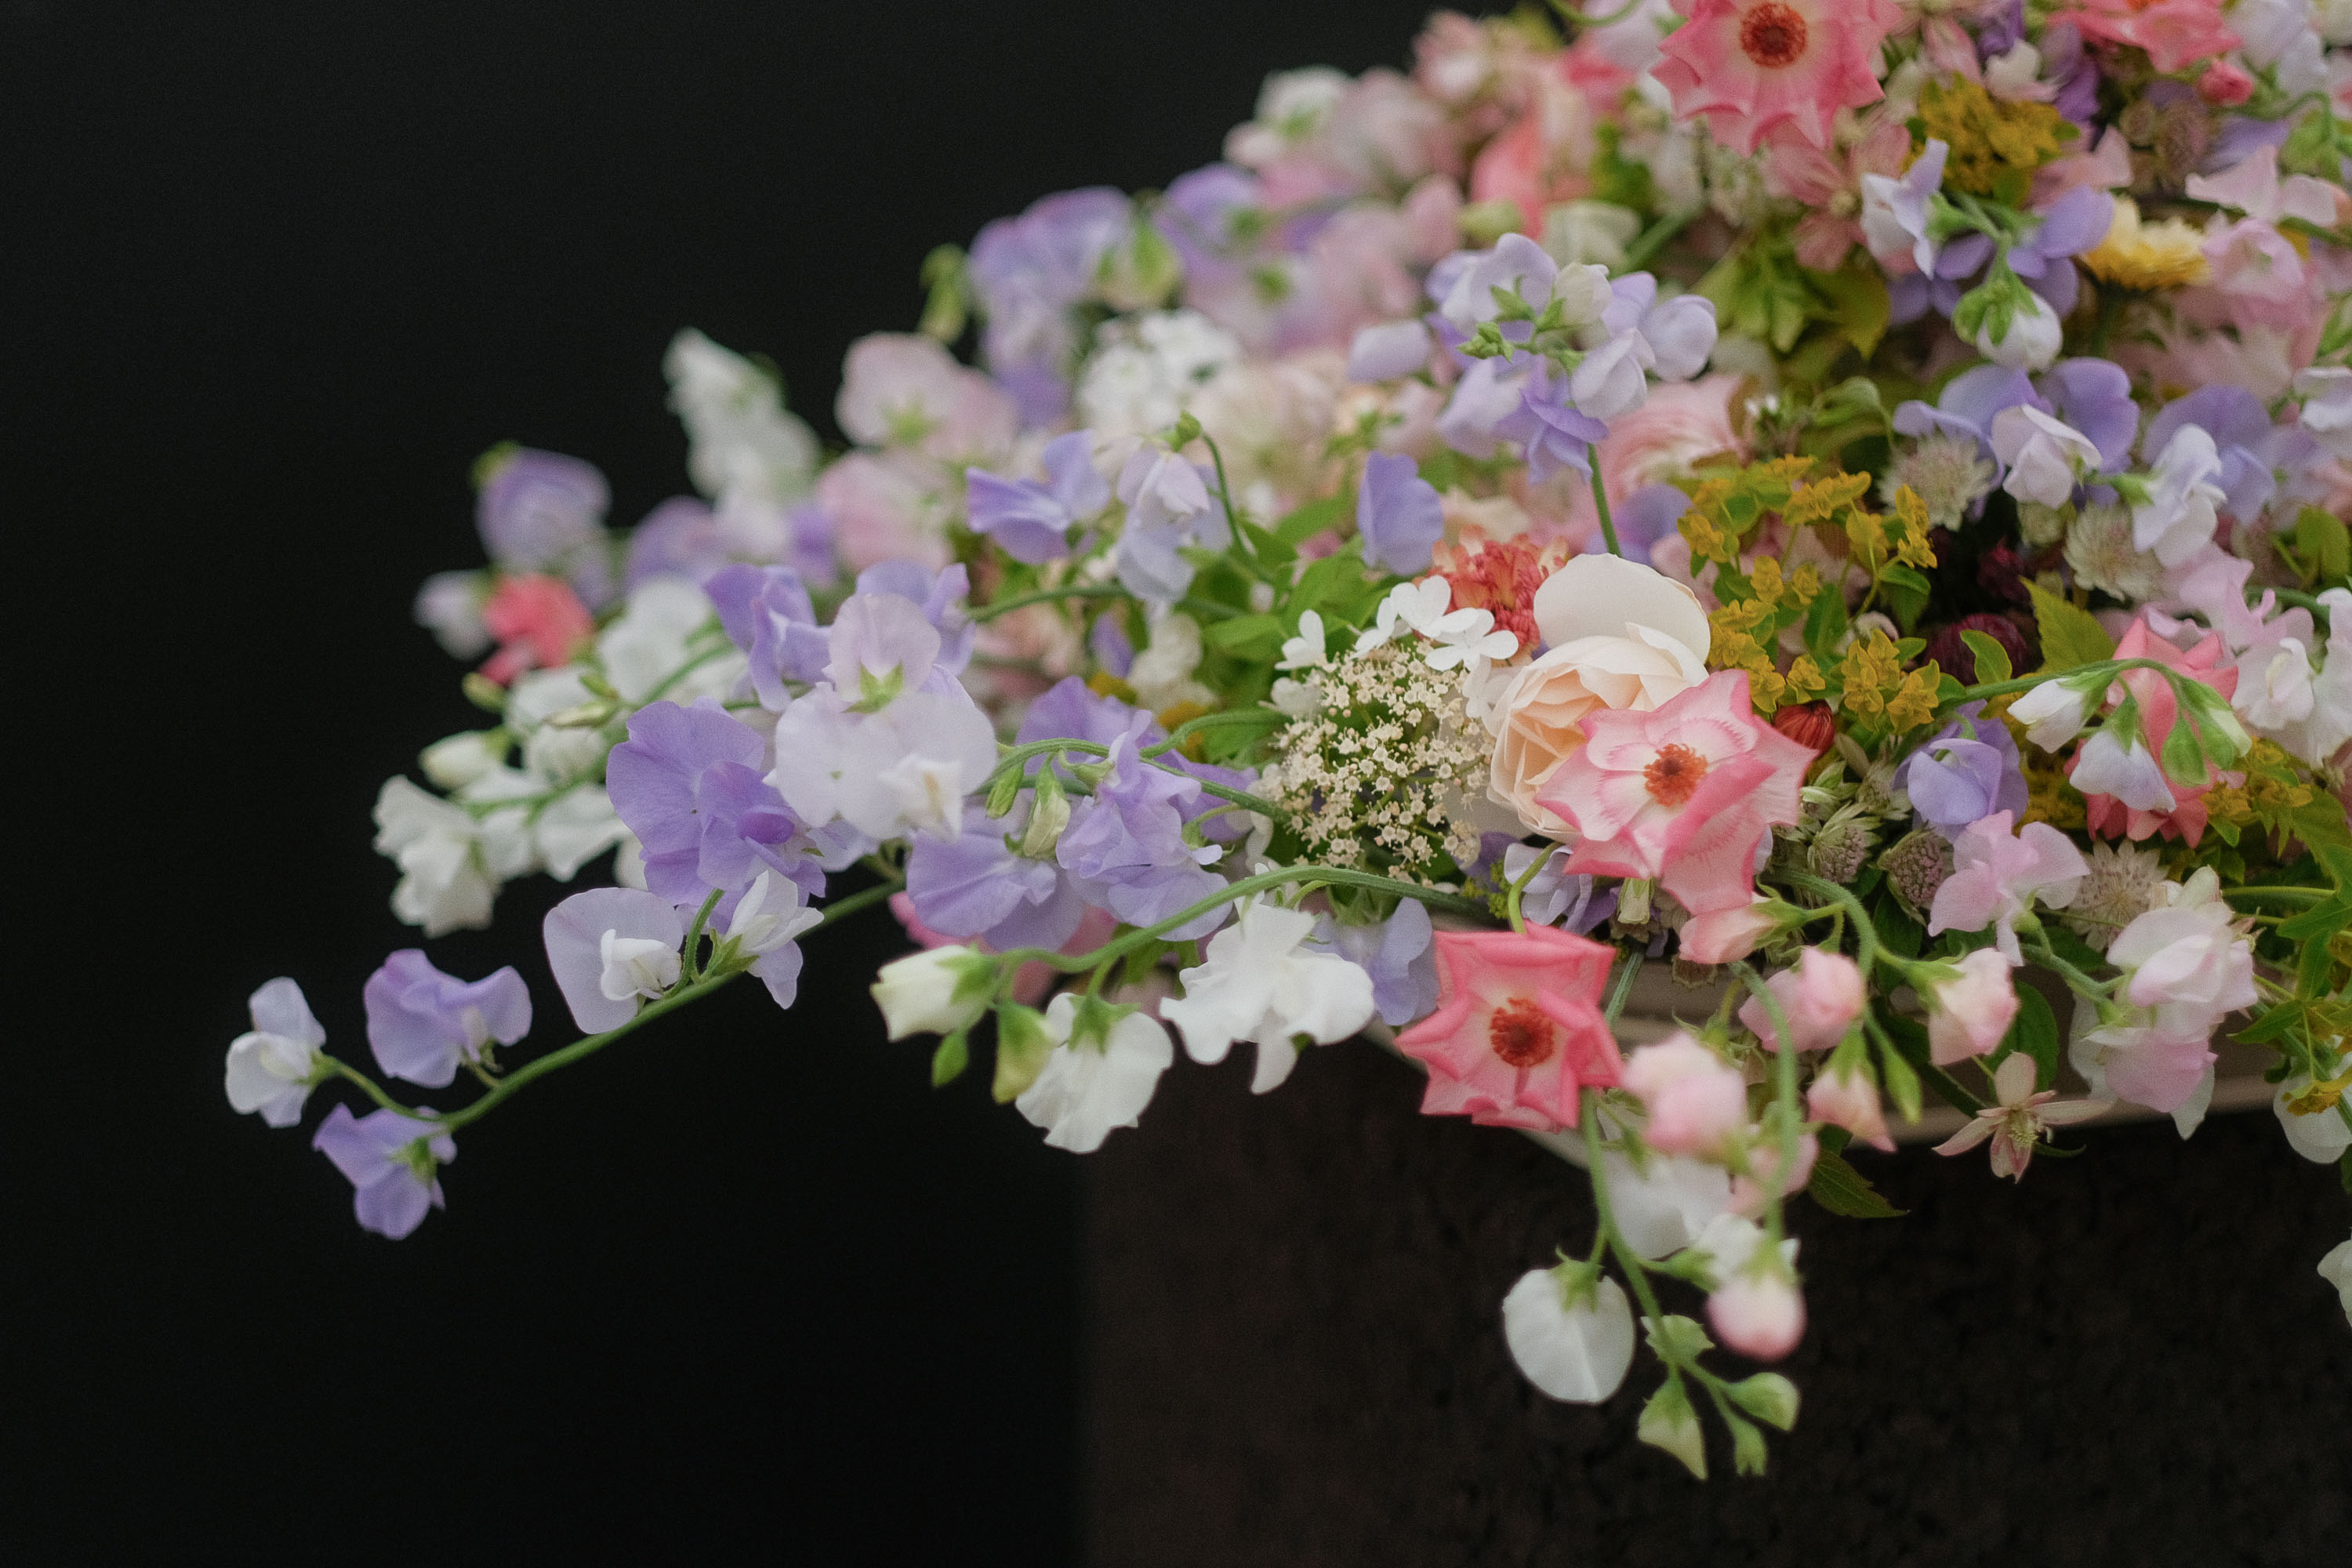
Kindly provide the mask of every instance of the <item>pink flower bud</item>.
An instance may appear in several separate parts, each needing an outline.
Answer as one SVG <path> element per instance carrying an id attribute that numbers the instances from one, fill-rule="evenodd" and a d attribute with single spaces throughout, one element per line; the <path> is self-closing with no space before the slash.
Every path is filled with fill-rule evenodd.
<path id="1" fill-rule="evenodd" d="M 1725 963 L 1747 957 L 1779 923 L 1764 911 L 1771 901 L 1759 897 L 1748 905 L 1695 915 L 1679 931 L 1681 956 L 1698 963 Z"/>
<path id="2" fill-rule="evenodd" d="M 1636 1049 L 1626 1059 L 1620 1082 L 1642 1100 L 1651 1118 L 1643 1136 L 1650 1148 L 1671 1154 L 1699 1154 L 1713 1152 L 1748 1122 L 1746 1086 L 1741 1074 L 1685 1033 L 1678 1033 L 1664 1041 Z"/>
<path id="3" fill-rule="evenodd" d="M 2213 61 L 2196 84 L 2198 94 L 2207 101 L 2220 107 L 2233 107 L 2246 101 L 2253 90 L 2254 81 L 2246 69 L 2226 59 Z"/>
<path id="4" fill-rule="evenodd" d="M 1767 1199 L 1766 1190 L 1779 1171 L 1780 1152 L 1777 1139 L 1759 1136 L 1748 1151 L 1748 1159 L 1752 1176 L 1735 1176 L 1731 1184 L 1731 1198 L 1735 1211 L 1751 1215 L 1761 1212 Z M 1782 1196 L 1793 1194 L 1806 1187 L 1820 1150 L 1816 1135 L 1807 1132 L 1799 1138 L 1796 1162 L 1786 1178 L 1779 1182 Z"/>
<path id="5" fill-rule="evenodd" d="M 1878 1090 L 1862 1071 L 1851 1069 L 1843 1072 L 1823 1072 L 1813 1080 L 1807 1092 L 1808 1114 L 1811 1119 L 1845 1129 L 1857 1138 L 1885 1151 L 1893 1152 L 1894 1142 L 1887 1130 Z"/>
<path id="6" fill-rule="evenodd" d="M 1807 1321 L 1802 1297 L 1792 1280 L 1776 1269 L 1761 1273 L 1742 1272 L 1730 1279 L 1708 1299 L 1708 1319 L 1717 1337 L 1729 1349 L 1756 1361 L 1773 1362 L 1786 1356 L 1802 1339 Z"/>
<path id="7" fill-rule="evenodd" d="M 1780 972 L 1768 982 L 1768 988 L 1780 1004 L 1798 1050 L 1828 1050 L 1838 1045 L 1865 1006 L 1865 991 L 1859 967 L 1847 957 L 1818 949 L 1805 950 L 1796 969 Z M 1739 1021 L 1773 1049 L 1780 1047 L 1762 999 L 1751 996 L 1739 1011 Z"/>
<path id="8" fill-rule="evenodd" d="M 2000 1046 L 2019 1007 L 2008 963 L 1997 949 L 1987 948 L 1971 952 L 1959 962 L 1958 976 L 1933 985 L 1932 1006 L 1927 1021 L 1933 1063 L 1947 1068 L 1970 1057 L 1985 1055 Z"/>

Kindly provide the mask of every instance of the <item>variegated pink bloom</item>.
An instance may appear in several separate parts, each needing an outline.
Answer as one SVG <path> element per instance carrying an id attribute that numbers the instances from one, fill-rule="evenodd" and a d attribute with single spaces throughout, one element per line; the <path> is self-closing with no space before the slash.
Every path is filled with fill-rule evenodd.
<path id="1" fill-rule="evenodd" d="M 1422 1108 L 1428 1114 L 1467 1114 L 1480 1123 L 1546 1131 L 1577 1125 L 1580 1089 L 1617 1085 L 1623 1065 L 1598 1005 L 1614 955 L 1613 947 L 1556 929 L 1537 927 L 1523 931 L 1436 932 L 1435 940 L 1440 982 L 1439 1004 L 1433 1015 L 1397 1036 L 1398 1048 L 1428 1066 L 1431 1074 Z"/>
<path id="2" fill-rule="evenodd" d="M 559 668 L 594 637 L 594 622 L 572 588 L 560 579 L 540 574 L 503 577 L 482 609 L 483 626 L 502 646 L 481 668 L 482 675 L 503 686 L 529 669 Z"/>
<path id="3" fill-rule="evenodd" d="M 1711 136 L 1746 154 L 1785 127 L 1819 149 L 1830 146 L 1832 120 L 1838 110 L 1876 102 L 1885 96 L 1874 70 L 1879 45 L 1906 17 L 1894 0 L 1693 0 L 1686 22 L 1666 38 L 1652 75 L 1670 92 L 1677 119 L 1705 116 Z"/>
<path id="4" fill-rule="evenodd" d="M 1843 157 L 1825 152 L 1795 134 L 1784 134 L 1769 147 L 1764 171 L 1768 185 L 1777 194 L 1803 203 L 1808 210 L 1793 230 L 1795 256 L 1801 265 L 1817 270 L 1835 271 L 1864 237 L 1859 219 L 1862 208 L 1861 178 L 1866 174 L 1900 176 L 1908 162 L 1911 149 L 1908 129 L 1899 121 L 1882 117 Z"/>
<path id="5" fill-rule="evenodd" d="M 1748 907 L 1752 899 L 1755 851 L 1769 826 L 1799 821 L 1801 781 L 1815 752 L 1755 717 L 1746 671 L 1720 671 L 1650 711 L 1597 710 L 1583 719 L 1586 742 L 1556 769 L 1535 797 L 1580 836 L 1566 869 L 1578 873 L 1654 879 L 1696 914 Z"/>
<path id="6" fill-rule="evenodd" d="M 2210 774 L 2192 787 L 2165 774 L 2161 783 L 2173 795 L 2170 808 L 2141 809 L 2105 792 L 2084 794 L 2089 831 L 2105 837 L 2141 840 L 2159 832 L 2167 838 L 2180 838 L 2192 847 L 2200 841 L 2209 817 L 2203 796 L 2213 784 L 2236 776 Z M 2203 683 L 2226 699 L 2234 693 L 2240 674 L 2219 635 L 2209 636 L 2186 652 L 2153 633 L 2145 616 L 2136 618 L 2117 642 L 2116 658 L 2154 658 Z M 2110 692 L 2111 706 L 2120 702 L 2120 689 L 2128 690 L 2137 703 L 2141 742 L 2150 758 L 2160 758 L 2179 714 L 2172 684 L 2156 671 L 2143 668 L 2125 671 Z M 2084 759 L 2080 751 L 2069 764 L 2070 776 Z"/>
<path id="7" fill-rule="evenodd" d="M 1938 1154 L 1956 1155 L 1992 1139 L 1991 1165 L 1995 1176 L 2021 1180 L 2045 1129 L 2074 1123 L 2102 1113 L 2110 1108 L 2108 1102 L 2084 1100 L 2055 1104 L 2055 1090 L 2035 1091 L 2037 1068 L 2032 1058 L 2021 1050 L 2006 1058 L 1993 1075 L 1997 1103 L 1986 1106 L 1955 1135 L 1936 1148 Z"/>

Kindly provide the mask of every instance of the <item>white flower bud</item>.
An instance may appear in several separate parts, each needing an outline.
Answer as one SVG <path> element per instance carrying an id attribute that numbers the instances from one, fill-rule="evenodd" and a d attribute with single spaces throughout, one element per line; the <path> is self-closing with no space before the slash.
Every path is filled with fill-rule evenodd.
<path id="1" fill-rule="evenodd" d="M 985 1010 L 993 992 L 997 965 L 992 960 L 961 944 L 927 950 L 882 966 L 870 990 L 885 1016 L 888 1037 L 895 1041 L 919 1033 L 948 1035 L 970 1026 Z"/>

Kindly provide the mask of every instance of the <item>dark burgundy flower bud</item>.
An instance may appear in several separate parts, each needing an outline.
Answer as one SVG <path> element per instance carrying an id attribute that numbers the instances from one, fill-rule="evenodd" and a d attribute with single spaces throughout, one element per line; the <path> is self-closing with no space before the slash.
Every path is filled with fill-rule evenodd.
<path id="1" fill-rule="evenodd" d="M 1828 751 L 1833 741 L 1836 728 L 1827 702 L 1814 701 L 1803 704 L 1781 706 L 1775 713 L 1772 723 L 1778 731 L 1820 753 Z"/>
<path id="2" fill-rule="evenodd" d="M 2012 671 L 2023 670 L 2032 659 L 2023 636 L 2011 621 L 2000 616 L 1979 613 L 1967 616 L 1955 625 L 1945 627 L 1931 639 L 1926 654 L 1945 672 L 1952 674 L 1965 684 L 1977 684 L 1989 678 L 1977 670 L 1976 657 L 1959 635 L 1965 630 L 1981 633 L 1999 644 L 2009 657 Z"/>

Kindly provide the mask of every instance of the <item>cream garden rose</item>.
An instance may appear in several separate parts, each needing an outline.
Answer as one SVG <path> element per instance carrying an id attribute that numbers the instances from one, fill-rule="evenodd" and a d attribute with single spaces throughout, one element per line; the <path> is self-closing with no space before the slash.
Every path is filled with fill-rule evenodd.
<path id="1" fill-rule="evenodd" d="M 1533 615 L 1549 651 L 1507 675 L 1507 683 L 1487 710 L 1486 722 L 1495 738 L 1489 781 L 1489 798 L 1513 812 L 1527 830 L 1559 838 L 1568 831 L 1559 818 L 1536 802 L 1536 794 L 1565 758 L 1584 742 L 1580 721 L 1597 708 L 1652 710 L 1706 679 L 1705 658 L 1711 640 L 1707 617 L 1692 592 L 1650 567 L 1611 555 L 1592 554 L 1573 558 L 1544 582 L 1534 599 Z"/>

